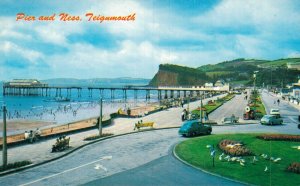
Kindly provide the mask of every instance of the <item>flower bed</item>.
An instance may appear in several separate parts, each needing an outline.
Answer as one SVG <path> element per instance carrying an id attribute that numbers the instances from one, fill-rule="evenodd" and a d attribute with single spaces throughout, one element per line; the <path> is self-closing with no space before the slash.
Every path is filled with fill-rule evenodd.
<path id="1" fill-rule="evenodd" d="M 294 162 L 292 163 L 291 163 L 287 169 L 287 171 L 292 172 L 299 174 L 300 174 L 300 163 L 298 162 Z"/>
<path id="2" fill-rule="evenodd" d="M 256 137 L 259 139 L 260 139 L 268 141 L 272 140 L 273 141 L 291 141 L 300 142 L 300 135 L 294 135 L 278 134 L 263 134 L 265 135 L 260 135 Z"/>
<path id="3" fill-rule="evenodd" d="M 220 141 L 218 145 L 221 150 L 226 154 L 233 156 L 246 156 L 253 155 L 253 154 L 249 149 L 244 146 L 242 142 L 230 140 L 225 140 L 227 139 Z"/>

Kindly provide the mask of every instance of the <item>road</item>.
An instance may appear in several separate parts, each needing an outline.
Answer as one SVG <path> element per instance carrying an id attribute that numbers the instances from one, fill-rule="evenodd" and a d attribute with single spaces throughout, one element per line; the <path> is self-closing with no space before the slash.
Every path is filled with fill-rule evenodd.
<path id="1" fill-rule="evenodd" d="M 227 102 L 215 111 L 209 115 L 209 119 L 212 120 L 216 121 L 219 123 L 217 124 L 222 124 L 222 120 L 224 117 L 228 117 L 232 116 L 232 114 L 239 118 L 239 120 L 241 123 L 245 123 L 245 122 L 249 123 L 258 122 L 253 120 L 249 121 L 250 120 L 244 121 L 243 118 L 244 110 L 247 105 L 247 100 L 244 99 L 245 95 L 243 94 L 240 95 L 236 95 L 233 99 L 228 102 Z"/>
<path id="2" fill-rule="evenodd" d="M 30 169 L 9 175 L 0 178 L 1 185 L 74 185 L 89 184 L 90 181 L 95 181 L 90 184 L 100 185 L 101 183 L 98 184 L 99 179 L 113 175 L 127 177 L 127 180 L 121 181 L 122 185 L 140 185 L 145 183 L 159 185 L 196 185 L 200 184 L 211 185 L 218 185 L 223 182 L 226 185 L 234 185 L 235 183 L 222 178 L 212 176 L 187 166 L 174 159 L 171 152 L 173 146 L 177 143 L 185 139 L 177 135 L 178 129 L 161 130 L 138 133 L 122 136 L 96 143 L 92 145 L 85 147 L 66 157 L 59 160 Z M 137 175 L 136 179 L 130 178 L 132 173 Z M 144 179 L 141 176 L 145 172 Z M 114 179 L 114 177 L 110 177 L 107 179 Z"/>
<path id="3" fill-rule="evenodd" d="M 184 185 L 234 185 L 239 184 L 219 177 L 215 177 L 187 166 L 176 160 L 172 155 L 171 151 L 175 144 L 185 139 L 177 134 L 178 129 L 165 129 L 138 133 L 117 137 L 96 143 L 85 147 L 61 159 L 30 169 L 9 175 L 0 177 L 0 181 L 1 185 L 80 185 L 84 184 L 89 185 Z M 260 133 L 264 132 L 271 133 L 280 133 L 299 134 L 300 130 L 298 129 L 295 121 L 299 111 L 287 103 L 282 102 L 279 106 L 272 104 L 276 98 L 263 91 L 262 96 L 267 110 L 274 107 L 278 107 L 281 111 L 284 121 L 284 125 L 272 126 L 267 126 L 258 124 L 221 126 L 213 126 L 213 134 L 228 133 Z M 222 109 L 228 109 L 227 105 L 233 105 L 239 98 L 238 96 L 214 112 L 222 112 Z"/>
<path id="4" fill-rule="evenodd" d="M 104 185 L 116 186 L 123 185 L 152 185 L 150 186 L 157 185 L 172 186 L 179 185 L 177 186 L 188 185 L 218 185 L 227 186 L 243 185 L 218 177 L 202 172 L 191 167 L 187 166 L 182 163 L 178 162 L 179 161 L 170 155 L 169 156 L 165 156 L 151 162 L 140 167 L 111 176 L 101 179 L 97 179 L 84 185 L 93 185 L 97 186 Z"/>
<path id="5" fill-rule="evenodd" d="M 262 93 L 262 97 L 264 101 L 267 112 L 268 113 L 271 111 L 269 110 L 273 108 L 277 108 L 279 109 L 284 121 L 284 124 L 289 124 L 293 125 L 294 124 L 298 124 L 298 117 L 300 114 L 299 110 L 292 106 L 293 103 L 287 102 L 289 101 L 284 101 L 280 99 L 281 100 L 279 106 L 277 103 L 278 97 L 274 95 L 267 92 L 268 91 L 263 91 Z M 274 105 L 274 101 L 276 102 Z"/>

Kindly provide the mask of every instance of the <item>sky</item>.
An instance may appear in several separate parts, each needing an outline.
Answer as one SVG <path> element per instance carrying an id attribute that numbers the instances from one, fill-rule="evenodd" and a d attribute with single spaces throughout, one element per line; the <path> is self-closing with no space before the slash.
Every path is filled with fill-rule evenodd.
<path id="1" fill-rule="evenodd" d="M 8 80 L 18 78 L 35 78 L 39 79 L 60 78 L 78 78 L 82 79 L 95 78 L 114 78 L 119 77 L 152 78 L 158 70 L 159 64 L 169 63 L 192 67 L 197 67 L 207 64 L 214 64 L 224 61 L 239 58 L 272 60 L 282 58 L 300 57 L 300 1 L 296 0 L 135 0 L 102 0 L 0 0 L 0 80 Z M 105 16 L 125 16 L 135 13 L 135 21 L 120 21 L 110 22 L 88 21 L 84 15 L 88 12 Z M 55 21 L 16 21 L 16 16 L 18 12 L 37 17 L 55 15 Z M 66 22 L 58 20 L 60 12 L 82 17 L 82 21 L 74 22 Z"/>

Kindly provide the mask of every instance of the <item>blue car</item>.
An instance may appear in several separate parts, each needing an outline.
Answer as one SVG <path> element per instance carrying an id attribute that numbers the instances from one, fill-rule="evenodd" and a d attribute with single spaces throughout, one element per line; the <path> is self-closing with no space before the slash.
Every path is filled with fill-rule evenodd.
<path id="1" fill-rule="evenodd" d="M 265 124 L 272 125 L 279 124 L 283 124 L 283 119 L 279 117 L 281 116 L 276 115 L 264 115 L 260 122 L 262 125 L 267 125 Z"/>
<path id="2" fill-rule="evenodd" d="M 212 127 L 209 125 L 205 125 L 200 122 L 201 121 L 195 120 L 191 120 L 184 122 L 180 129 L 179 130 L 179 134 L 183 136 L 189 137 L 190 136 L 195 136 L 201 134 L 211 134 L 212 130 Z"/>

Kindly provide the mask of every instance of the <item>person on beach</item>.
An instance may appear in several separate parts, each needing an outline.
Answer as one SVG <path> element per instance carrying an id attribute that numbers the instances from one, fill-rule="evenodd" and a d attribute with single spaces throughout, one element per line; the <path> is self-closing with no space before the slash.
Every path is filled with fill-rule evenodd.
<path id="1" fill-rule="evenodd" d="M 280 100 L 278 98 L 277 102 L 279 106 L 280 103 Z"/>
<path id="2" fill-rule="evenodd" d="M 30 143 L 33 143 L 35 138 L 35 136 L 32 130 L 30 130 L 29 137 L 30 138 L 28 138 Z"/>
<path id="3" fill-rule="evenodd" d="M 30 133 L 27 131 L 26 130 L 24 134 L 24 138 L 26 141 L 29 137 Z"/>
<path id="4" fill-rule="evenodd" d="M 39 128 L 37 128 L 35 132 L 35 136 L 38 137 L 42 136 L 41 135 L 41 132 Z"/>

